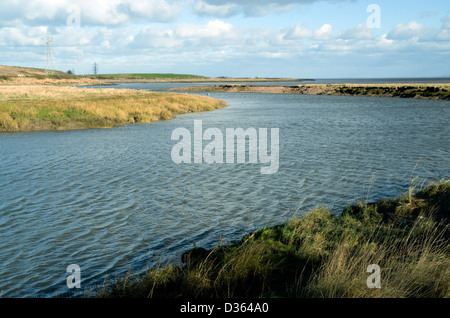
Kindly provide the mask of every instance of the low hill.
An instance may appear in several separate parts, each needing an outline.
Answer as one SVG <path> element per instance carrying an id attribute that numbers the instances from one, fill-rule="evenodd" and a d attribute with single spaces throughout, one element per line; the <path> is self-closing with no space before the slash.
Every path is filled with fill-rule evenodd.
<path id="1" fill-rule="evenodd" d="M 77 78 L 77 76 L 60 71 L 54 71 L 50 74 L 46 74 L 45 69 L 14 66 L 8 66 L 0 65 L 0 80 L 6 80 L 18 78 L 30 78 L 43 79 L 47 78 L 64 79 L 70 79 Z"/>
<path id="2" fill-rule="evenodd" d="M 109 82 L 202 82 L 206 81 L 211 82 L 263 82 L 268 81 L 272 82 L 279 81 L 299 81 L 299 79 L 285 78 L 256 78 L 252 77 L 238 78 L 221 77 L 213 78 L 204 76 L 188 74 L 164 73 L 126 73 L 104 74 L 92 74 L 76 75 L 70 74 L 60 71 L 53 71 L 52 74 L 47 74 L 44 69 L 36 68 L 13 66 L 8 66 L 0 65 L 0 81 L 16 80 L 24 79 L 53 80 L 51 79 L 71 80 L 91 80 Z"/>

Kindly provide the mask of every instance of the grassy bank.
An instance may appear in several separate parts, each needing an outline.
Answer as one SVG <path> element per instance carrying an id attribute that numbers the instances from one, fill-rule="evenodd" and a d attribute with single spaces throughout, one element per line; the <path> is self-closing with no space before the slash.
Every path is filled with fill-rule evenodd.
<path id="1" fill-rule="evenodd" d="M 193 75 L 175 74 L 148 74 L 107 74 L 103 75 L 103 74 L 94 77 L 107 83 L 134 82 L 151 82 L 156 83 L 161 82 L 189 83 L 197 83 L 212 82 L 216 83 L 231 82 L 281 82 L 302 81 L 298 79 L 286 78 L 229 78 L 225 77 L 213 78 Z M 89 76 L 90 78 L 94 78 L 93 76 Z"/>
<path id="2" fill-rule="evenodd" d="M 171 94 L 123 89 L 102 89 L 80 88 L 67 86 L 28 84 L 0 85 L 0 132 L 79 129 L 94 128 L 107 128 L 132 123 L 148 123 L 154 121 L 171 119 L 178 114 L 212 110 L 227 106 L 223 101 L 205 97 L 185 94 Z"/>
<path id="3" fill-rule="evenodd" d="M 207 251 L 201 248 L 195 248 L 182 256 L 184 266 L 164 265 L 148 270 L 144 275 L 136 276 L 129 274 L 122 278 L 107 282 L 96 296 L 101 297 L 150 297 L 154 298 L 197 297 L 207 298 L 262 297 L 333 297 L 357 298 L 450 297 L 450 234 L 449 230 L 450 206 L 450 181 L 442 181 L 414 194 L 413 190 L 397 199 L 386 199 L 370 204 L 359 203 L 348 207 L 339 216 L 333 216 L 327 209 L 319 208 L 306 214 L 300 218 L 294 218 L 285 224 L 269 228 L 264 228 L 243 237 L 241 241 Z M 380 265 L 381 272 L 381 288 L 368 288 L 367 283 L 368 276 L 367 267 L 372 264 Z"/>
<path id="4" fill-rule="evenodd" d="M 51 71 L 50 75 L 45 69 L 13 66 L 8 66 L 0 65 L 0 84 L 6 84 L 27 83 L 42 84 L 46 83 L 63 85 L 69 83 L 86 82 L 87 85 L 92 84 L 96 85 L 121 82 L 206 82 L 256 82 L 279 81 L 298 81 L 297 79 L 287 78 L 255 78 L 251 77 L 243 78 L 237 78 L 221 77 L 213 78 L 199 75 L 166 73 L 126 73 L 104 74 L 90 74 L 80 75 L 70 74 L 60 71 Z"/>
<path id="5" fill-rule="evenodd" d="M 46 79 L 50 78 L 57 79 L 73 79 L 77 78 L 77 76 L 63 72 L 59 71 L 52 71 L 52 74 L 47 74 L 44 69 L 36 68 L 23 67 L 13 66 L 8 66 L 0 65 L 0 81 L 6 81 L 25 78 L 34 79 Z"/>
<path id="6" fill-rule="evenodd" d="M 240 85 L 223 85 L 203 86 L 187 87 L 167 89 L 173 91 L 210 92 L 229 92 L 252 93 L 289 94 L 322 95 L 368 96 L 389 97 L 412 98 L 435 99 L 450 100 L 450 84 L 373 84 L 357 85 L 347 84 L 343 85 L 339 84 L 310 84 L 308 85 L 284 86 L 262 86 Z"/>
<path id="7" fill-rule="evenodd" d="M 161 73 L 119 73 L 117 74 L 109 74 L 89 75 L 88 78 L 96 78 L 102 80 L 151 80 L 159 81 L 170 80 L 204 80 L 209 78 L 207 77 L 197 75 L 185 74 Z"/>

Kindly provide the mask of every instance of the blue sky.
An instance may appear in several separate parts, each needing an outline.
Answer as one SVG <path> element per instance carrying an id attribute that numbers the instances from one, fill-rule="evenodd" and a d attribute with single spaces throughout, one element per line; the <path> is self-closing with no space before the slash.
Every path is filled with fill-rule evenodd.
<path id="1" fill-rule="evenodd" d="M 134 1 L 130 0 L 15 0 L 0 2 L 0 64 L 46 68 L 46 57 L 43 39 L 47 33 L 53 38 L 52 56 L 54 68 L 60 70 L 73 70 L 78 74 L 92 73 L 92 63 L 98 63 L 100 73 L 146 72 L 187 73 L 209 76 L 322 78 L 377 77 L 419 77 L 450 76 L 450 0 L 419 1 L 351 0 L 190 0 L 183 1 L 159 0 Z M 366 22 L 373 12 L 367 12 L 367 7 L 374 3 L 380 10 L 380 28 Z"/>

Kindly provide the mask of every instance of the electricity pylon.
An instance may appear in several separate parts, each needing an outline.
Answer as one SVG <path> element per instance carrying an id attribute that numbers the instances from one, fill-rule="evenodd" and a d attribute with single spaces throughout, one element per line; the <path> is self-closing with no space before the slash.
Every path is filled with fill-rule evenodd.
<path id="1" fill-rule="evenodd" d="M 45 72 L 48 76 L 48 74 L 53 74 L 54 72 L 53 59 L 51 50 L 53 46 L 53 37 L 52 39 L 47 31 L 46 37 L 44 39 L 44 44 L 46 48 L 46 65 Z"/>
<path id="2" fill-rule="evenodd" d="M 99 64 L 95 63 L 93 65 L 93 70 L 94 78 L 98 73 L 98 65 Z"/>

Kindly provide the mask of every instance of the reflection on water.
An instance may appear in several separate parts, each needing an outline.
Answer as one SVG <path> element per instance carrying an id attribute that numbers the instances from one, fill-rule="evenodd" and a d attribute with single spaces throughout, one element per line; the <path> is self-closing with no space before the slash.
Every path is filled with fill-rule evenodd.
<path id="1" fill-rule="evenodd" d="M 363 97 L 242 94 L 210 93 L 214 97 L 225 100 L 231 106 L 217 111 L 185 115 L 171 121 L 130 125 L 116 128 L 55 132 L 5 133 L 0 135 L 0 289 L 5 297 L 50 296 L 66 292 L 67 266 L 75 263 L 81 267 L 82 287 L 103 282 L 105 275 L 116 275 L 129 270 L 140 271 L 158 262 L 173 260 L 196 242 L 198 246 L 213 247 L 222 239 L 230 241 L 255 228 L 281 223 L 292 216 L 323 205 L 338 213 L 346 206 L 360 200 L 372 201 L 382 197 L 399 195 L 407 189 L 411 175 L 431 180 L 449 176 L 449 102 Z M 280 168 L 275 175 L 260 175 L 260 164 L 174 164 L 171 159 L 171 132 L 178 127 L 185 127 L 193 131 L 193 119 L 202 120 L 204 128 L 280 128 Z"/>

